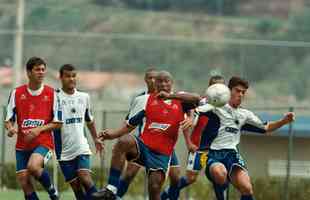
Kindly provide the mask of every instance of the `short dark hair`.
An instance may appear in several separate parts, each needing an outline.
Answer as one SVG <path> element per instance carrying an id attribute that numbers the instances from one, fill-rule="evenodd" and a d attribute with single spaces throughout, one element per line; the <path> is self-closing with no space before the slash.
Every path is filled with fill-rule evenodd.
<path id="1" fill-rule="evenodd" d="M 76 69 L 74 65 L 70 64 L 64 64 L 64 65 L 60 67 L 59 71 L 60 77 L 62 77 L 64 73 L 64 71 L 75 71 Z"/>
<path id="2" fill-rule="evenodd" d="M 229 80 L 229 82 L 228 86 L 230 90 L 234 87 L 238 86 L 239 85 L 243 86 L 246 89 L 250 88 L 249 87 L 249 82 L 246 80 L 240 77 L 234 76 Z"/>
<path id="3" fill-rule="evenodd" d="M 27 71 L 31 71 L 34 67 L 40 65 L 44 65 L 46 68 L 46 63 L 42 58 L 38 57 L 32 57 L 27 61 L 26 65 L 26 69 Z"/>
<path id="4" fill-rule="evenodd" d="M 225 83 L 225 80 L 223 76 L 219 75 L 213 75 L 215 76 L 211 76 L 209 80 L 209 86 L 220 80 L 223 80 Z"/>

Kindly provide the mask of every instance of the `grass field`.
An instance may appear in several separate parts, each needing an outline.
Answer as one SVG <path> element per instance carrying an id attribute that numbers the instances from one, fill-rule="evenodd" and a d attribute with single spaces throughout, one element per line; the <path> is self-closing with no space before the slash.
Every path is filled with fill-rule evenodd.
<path id="1" fill-rule="evenodd" d="M 0 200 L 24 200 L 23 193 L 22 191 L 12 190 L 6 190 L 4 191 L 0 191 Z M 66 192 L 61 192 L 61 200 L 70 200 L 74 199 L 74 196 L 72 192 L 70 191 L 64 191 Z M 39 198 L 43 200 L 47 200 L 49 199 L 47 193 L 42 191 L 41 190 L 38 194 Z"/>

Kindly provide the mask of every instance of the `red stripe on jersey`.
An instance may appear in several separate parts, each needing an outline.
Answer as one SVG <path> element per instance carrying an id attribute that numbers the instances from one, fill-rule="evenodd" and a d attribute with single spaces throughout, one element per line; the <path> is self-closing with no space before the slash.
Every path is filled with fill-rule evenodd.
<path id="1" fill-rule="evenodd" d="M 23 131 L 32 128 L 50 123 L 53 119 L 54 92 L 54 89 L 48 86 L 45 86 L 40 95 L 36 96 L 31 95 L 27 89 L 27 85 L 24 85 L 16 88 L 15 98 L 16 106 L 16 112 L 18 128 L 18 134 L 17 138 L 16 149 L 27 150 L 33 149 L 38 146 L 43 146 L 50 149 L 54 149 L 53 139 L 50 131 L 42 132 L 35 138 L 31 142 L 27 143 L 24 139 L 24 135 Z"/>
<path id="2" fill-rule="evenodd" d="M 203 131 L 206 126 L 208 122 L 208 117 L 206 116 L 200 115 L 197 122 L 191 135 L 191 141 L 198 147 L 200 147 L 201 138 Z"/>
<path id="3" fill-rule="evenodd" d="M 165 103 L 163 100 L 155 97 L 155 94 L 151 94 L 148 99 L 147 104 L 145 110 L 145 118 L 146 120 L 144 129 L 140 137 L 144 144 L 154 151 L 166 155 L 171 155 L 178 137 L 179 128 L 180 126 L 180 122 L 184 120 L 184 114 L 182 106 L 180 101 L 176 100 L 171 100 L 170 104 Z"/>

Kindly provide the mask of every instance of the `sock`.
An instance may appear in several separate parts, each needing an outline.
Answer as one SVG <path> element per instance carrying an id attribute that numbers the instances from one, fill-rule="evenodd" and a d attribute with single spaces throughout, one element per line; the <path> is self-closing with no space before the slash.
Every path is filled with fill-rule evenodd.
<path id="1" fill-rule="evenodd" d="M 180 190 L 189 185 L 189 183 L 187 179 L 187 177 L 183 176 L 182 176 L 178 182 L 178 189 Z"/>
<path id="2" fill-rule="evenodd" d="M 180 194 L 180 189 L 179 191 L 178 185 L 172 186 L 170 185 L 168 189 L 168 192 L 169 200 L 176 200 L 178 199 Z"/>
<path id="3" fill-rule="evenodd" d="M 240 199 L 241 200 L 254 200 L 254 199 L 252 195 L 242 195 Z"/>
<path id="4" fill-rule="evenodd" d="M 128 190 L 129 186 L 129 182 L 125 180 L 121 179 L 120 178 L 119 183 L 117 190 L 117 196 L 121 197 L 125 196 L 124 195 Z"/>
<path id="5" fill-rule="evenodd" d="M 32 192 L 31 194 L 27 195 L 25 195 L 25 199 L 28 200 L 39 200 L 38 196 L 37 196 L 36 192 Z"/>
<path id="6" fill-rule="evenodd" d="M 97 190 L 95 186 L 96 185 L 91 186 L 86 192 L 86 196 L 85 200 L 92 200 L 92 194 L 96 192 L 97 192 Z"/>
<path id="7" fill-rule="evenodd" d="M 163 200 L 167 200 L 169 198 L 168 189 L 168 188 L 164 190 L 163 190 L 160 195 L 160 199 Z"/>
<path id="8" fill-rule="evenodd" d="M 50 197 L 53 200 L 56 196 L 57 198 L 58 194 L 55 188 L 51 182 L 48 172 L 45 170 L 43 170 L 41 176 L 38 178 L 37 179 L 42 185 L 48 193 Z"/>
<path id="9" fill-rule="evenodd" d="M 84 190 L 79 189 L 81 190 L 73 191 L 76 198 L 76 200 L 85 200 L 86 197 L 83 191 Z"/>
<path id="10" fill-rule="evenodd" d="M 221 185 L 213 183 L 213 186 L 216 197 L 217 200 L 225 200 L 224 195 L 225 197 L 224 192 L 226 188 L 226 185 L 224 184 L 225 185 Z"/>
<path id="11" fill-rule="evenodd" d="M 107 188 L 109 189 L 115 194 L 117 193 L 117 189 L 118 187 L 121 174 L 121 171 L 117 169 L 113 168 L 111 168 L 110 171 L 109 175 L 108 184 Z"/>

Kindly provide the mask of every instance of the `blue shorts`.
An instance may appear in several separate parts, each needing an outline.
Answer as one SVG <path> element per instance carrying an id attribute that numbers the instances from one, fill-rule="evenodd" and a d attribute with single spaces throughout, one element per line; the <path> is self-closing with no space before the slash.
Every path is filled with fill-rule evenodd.
<path id="1" fill-rule="evenodd" d="M 67 161 L 59 161 L 59 164 L 65 178 L 66 183 L 67 182 L 71 182 L 78 177 L 77 171 L 84 170 L 91 171 L 90 168 L 90 156 L 88 155 L 80 155 L 75 158 L 75 159 Z"/>
<path id="2" fill-rule="evenodd" d="M 170 162 L 169 165 L 170 167 L 174 167 L 179 166 L 179 163 L 175 150 L 174 150 L 171 156 Z"/>
<path id="3" fill-rule="evenodd" d="M 197 151 L 193 153 L 191 152 L 190 151 L 188 155 L 187 166 L 187 170 L 192 171 L 199 171 L 203 168 L 206 167 L 207 164 L 208 152 L 201 151 Z"/>
<path id="4" fill-rule="evenodd" d="M 134 161 L 143 166 L 144 166 L 147 172 L 151 171 L 155 171 L 160 170 L 166 173 L 169 165 L 170 160 L 170 156 L 159 153 L 152 150 L 143 143 L 142 140 L 135 136 L 134 136 L 136 143 L 138 151 L 138 156 Z"/>
<path id="5" fill-rule="evenodd" d="M 234 168 L 235 167 L 239 167 L 246 171 L 247 171 L 246 163 L 245 162 L 241 155 L 236 150 L 230 149 L 225 149 L 221 150 L 209 150 L 207 164 L 206 171 L 206 175 L 211 182 L 212 180 L 212 178 L 209 172 L 210 169 L 212 165 L 219 163 L 223 164 L 227 170 L 228 174 L 228 178 L 230 178 L 230 176 Z"/>
<path id="6" fill-rule="evenodd" d="M 16 172 L 21 172 L 19 171 L 27 170 L 27 167 L 29 159 L 33 153 L 37 153 L 41 155 L 44 159 L 44 162 L 42 167 L 49 161 L 52 156 L 52 152 L 47 148 L 43 146 L 39 146 L 34 149 L 30 150 L 16 150 Z"/>

